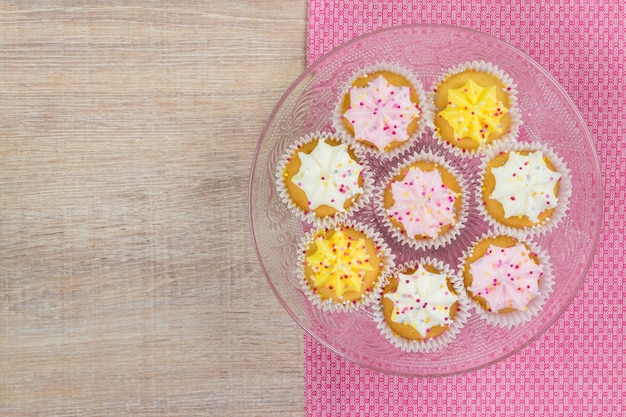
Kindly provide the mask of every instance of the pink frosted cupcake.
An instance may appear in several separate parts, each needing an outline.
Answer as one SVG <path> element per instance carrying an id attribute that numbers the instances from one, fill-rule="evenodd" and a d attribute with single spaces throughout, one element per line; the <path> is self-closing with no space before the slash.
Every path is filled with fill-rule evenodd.
<path id="1" fill-rule="evenodd" d="M 421 153 L 402 165 L 383 181 L 384 186 L 380 190 L 377 196 L 377 213 L 396 239 L 414 248 L 437 248 L 445 244 L 458 235 L 466 219 L 468 202 L 463 177 L 441 157 L 428 153 Z"/>
<path id="2" fill-rule="evenodd" d="M 514 236 L 492 233 L 481 238 L 464 254 L 460 267 L 467 293 L 478 314 L 488 322 L 503 327 L 511 327 L 528 321 L 540 311 L 548 295 L 552 291 L 553 281 L 548 255 L 532 242 L 519 240 Z"/>
<path id="3" fill-rule="evenodd" d="M 432 107 L 429 103 L 422 85 L 411 72 L 401 66 L 383 63 L 357 71 L 341 94 L 335 110 L 333 125 L 337 132 L 346 135 L 367 152 L 389 159 L 407 149 L 422 133 L 432 118 Z"/>

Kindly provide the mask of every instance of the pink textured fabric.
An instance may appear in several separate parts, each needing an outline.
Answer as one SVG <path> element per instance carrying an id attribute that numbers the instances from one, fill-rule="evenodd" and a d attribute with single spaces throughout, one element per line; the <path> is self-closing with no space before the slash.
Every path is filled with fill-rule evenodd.
<path id="1" fill-rule="evenodd" d="M 334 47 L 354 37 L 376 29 L 406 23 L 443 23 L 472 28 L 496 36 L 528 54 L 557 78 L 577 105 L 592 130 L 601 162 L 605 187 L 605 218 L 602 238 L 591 270 L 574 302 L 552 328 L 519 353 L 495 365 L 476 372 L 438 379 L 414 379 L 384 375 L 364 369 L 331 353 L 312 338 L 305 336 L 305 391 L 307 416 L 457 416 L 626 416 L 625 330 L 624 325 L 625 298 L 625 241 L 624 237 L 626 188 L 625 123 L 626 6 L 623 0 L 568 1 L 564 0 L 474 0 L 420 1 L 402 0 L 390 2 L 347 0 L 309 0 L 308 43 L 308 62 L 312 63 Z"/>

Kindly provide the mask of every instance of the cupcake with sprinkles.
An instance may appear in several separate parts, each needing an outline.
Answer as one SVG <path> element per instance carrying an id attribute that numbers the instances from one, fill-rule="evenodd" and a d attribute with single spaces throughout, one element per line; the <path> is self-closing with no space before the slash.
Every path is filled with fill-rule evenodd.
<path id="1" fill-rule="evenodd" d="M 360 70 L 351 77 L 350 81 L 340 94 L 333 120 L 333 126 L 338 133 L 344 134 L 367 152 L 385 158 L 391 158 L 409 148 L 421 135 L 426 127 L 431 124 L 433 110 L 422 85 L 410 71 L 398 65 L 383 62 Z"/>
<path id="2" fill-rule="evenodd" d="M 459 268 L 462 274 L 463 283 L 472 306 L 474 306 L 479 316 L 491 324 L 509 328 L 529 321 L 540 312 L 548 296 L 552 292 L 553 279 L 548 255 L 535 244 L 530 241 L 519 240 L 513 236 L 503 234 L 491 233 L 480 238 L 463 254 Z"/>
<path id="3" fill-rule="evenodd" d="M 486 220 L 504 232 L 521 237 L 545 233 L 558 225 L 568 208 L 571 191 L 571 178 L 566 164 L 546 145 L 535 143 L 498 144 L 489 148 L 480 167 L 480 177 L 476 191 L 477 199 L 480 203 L 479 209 Z"/>
<path id="4" fill-rule="evenodd" d="M 403 163 L 384 179 L 376 197 L 376 212 L 392 235 L 399 241 L 415 249 L 426 248 L 438 248 L 448 243 L 457 236 L 464 225 L 467 216 L 468 198 L 464 177 L 442 157 L 429 152 L 422 152 Z"/>
<path id="5" fill-rule="evenodd" d="M 457 155 L 466 156 L 474 156 L 482 154 L 486 146 L 493 143 L 513 140 L 517 137 L 521 120 L 517 106 L 516 86 L 511 78 L 495 65 L 482 61 L 474 61 L 455 66 L 433 84 L 431 93 L 435 108 L 434 124 L 435 128 L 435 137 L 445 146 Z"/>
<path id="6" fill-rule="evenodd" d="M 377 297 L 386 274 L 394 265 L 394 257 L 378 233 L 366 227 L 353 222 L 348 222 L 329 228 L 322 228 L 308 233 L 302 241 L 299 259 L 299 270 L 301 283 L 305 293 L 311 302 L 326 311 L 347 311 L 356 309 L 369 304 Z"/>
<path id="7" fill-rule="evenodd" d="M 283 201 L 304 220 L 322 227 L 326 227 L 344 219 L 368 202 L 371 196 L 372 177 L 361 151 L 352 147 L 341 136 L 318 132 L 301 138 L 291 145 L 278 164 L 277 173 L 277 188 Z"/>
<path id="8" fill-rule="evenodd" d="M 425 258 L 398 266 L 392 271 L 380 297 L 379 303 L 375 306 L 374 315 L 378 327 L 386 338 L 403 351 L 414 352 L 429 352 L 443 348 L 455 338 L 467 320 L 469 307 L 460 276 L 442 262 L 431 258 Z"/>

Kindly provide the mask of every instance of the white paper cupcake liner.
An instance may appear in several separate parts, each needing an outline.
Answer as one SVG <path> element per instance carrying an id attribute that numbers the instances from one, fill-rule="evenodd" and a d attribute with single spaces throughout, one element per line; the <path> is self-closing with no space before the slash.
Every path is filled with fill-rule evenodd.
<path id="1" fill-rule="evenodd" d="M 427 257 L 401 265 L 393 269 L 388 275 L 391 278 L 405 271 L 417 268 L 418 265 L 431 265 L 449 277 L 455 292 L 458 297 L 456 314 L 449 328 L 438 336 L 422 340 L 412 340 L 401 337 L 389 327 L 383 313 L 382 300 L 384 295 L 381 288 L 378 301 L 373 308 L 373 316 L 378 328 L 387 340 L 388 340 L 396 347 L 406 352 L 431 352 L 439 350 L 443 348 L 455 339 L 467 321 L 469 315 L 470 305 L 463 284 L 461 276 L 441 261 Z"/>
<path id="2" fill-rule="evenodd" d="M 481 60 L 462 63 L 451 68 L 432 85 L 430 92 L 430 96 L 434 110 L 433 121 L 438 112 L 434 103 L 438 87 L 450 77 L 465 71 L 473 70 L 488 73 L 496 77 L 507 87 L 510 103 L 508 111 L 511 118 L 511 124 L 509 132 L 505 133 L 502 137 L 489 143 L 510 142 L 515 141 L 519 134 L 519 130 L 522 123 L 521 114 L 518 107 L 517 94 L 517 87 L 512 78 L 496 65 L 492 63 Z M 443 139 L 437 129 L 433 127 L 433 137 L 448 150 L 454 154 L 461 157 L 474 157 L 483 155 L 488 144 L 484 144 L 475 149 L 468 150 L 460 148 Z"/>
<path id="3" fill-rule="evenodd" d="M 378 63 L 366 66 L 353 73 L 350 77 L 345 86 L 340 92 L 337 98 L 337 103 L 333 115 L 332 123 L 333 127 L 337 133 L 345 135 L 355 146 L 360 148 L 367 153 L 385 159 L 391 159 L 403 153 L 418 141 L 428 127 L 432 129 L 433 125 L 434 107 L 422 84 L 412 72 L 399 64 L 383 61 Z M 343 121 L 342 104 L 345 95 L 348 94 L 353 80 L 364 74 L 372 73 L 378 71 L 389 71 L 400 75 L 408 80 L 413 87 L 419 99 L 419 103 L 420 115 L 416 131 L 402 144 L 388 151 L 380 150 L 378 148 L 369 146 L 356 139 L 346 128 Z"/>
<path id="4" fill-rule="evenodd" d="M 314 225 L 319 228 L 331 227 L 332 225 L 345 220 L 358 210 L 368 203 L 372 197 L 373 191 L 373 176 L 368 163 L 363 153 L 360 149 L 356 148 L 347 140 L 345 136 L 332 134 L 327 132 L 315 132 L 299 138 L 291 145 L 288 148 L 279 161 L 276 172 L 276 182 L 277 190 L 281 200 L 288 206 L 290 210 L 304 221 Z M 319 217 L 313 210 L 305 211 L 294 203 L 289 192 L 286 187 L 285 182 L 284 172 L 290 157 L 294 155 L 301 146 L 315 139 L 322 141 L 329 139 L 333 139 L 345 143 L 354 154 L 358 162 L 363 168 L 361 175 L 363 180 L 362 193 L 357 197 L 353 201 L 349 208 L 342 212 L 338 211 L 332 216 Z"/>
<path id="5" fill-rule="evenodd" d="M 395 257 L 391 252 L 387 245 L 379 233 L 368 227 L 352 220 L 349 220 L 343 223 L 335 225 L 329 228 L 319 228 L 306 233 L 300 243 L 297 261 L 298 269 L 298 278 L 304 293 L 312 305 L 328 312 L 346 312 L 360 309 L 370 304 L 375 300 L 379 298 L 383 286 L 386 285 L 386 280 L 389 270 L 395 266 Z M 377 282 L 372 290 L 368 293 L 363 295 L 359 300 L 351 301 L 337 302 L 331 299 L 324 299 L 312 289 L 307 280 L 304 271 L 304 266 L 306 262 L 305 252 L 307 247 L 314 239 L 315 234 L 321 230 L 339 229 L 340 228 L 352 228 L 364 234 L 369 238 L 373 240 L 379 251 L 382 265 Z"/>
<path id="6" fill-rule="evenodd" d="M 524 244 L 532 253 L 536 255 L 540 263 L 544 268 L 543 274 L 539 282 L 539 295 L 530 300 L 524 311 L 519 310 L 508 313 L 500 313 L 488 311 L 468 294 L 467 295 L 470 306 L 474 308 L 477 315 L 488 323 L 492 325 L 504 328 L 510 328 L 520 325 L 529 321 L 540 313 L 547 299 L 552 291 L 554 283 L 550 258 L 546 251 L 530 240 L 525 240 L 519 239 L 515 236 L 507 235 L 514 238 L 519 242 Z M 479 242 L 487 238 L 501 236 L 506 234 L 493 231 L 484 234 L 479 238 L 463 253 L 458 267 L 461 278 L 463 281 L 463 271 L 465 267 L 465 261 L 472 254 L 474 249 Z M 468 290 L 464 286 L 464 291 Z"/>
<path id="7" fill-rule="evenodd" d="M 470 190 L 467 189 L 466 182 L 464 178 L 459 171 L 450 165 L 443 157 L 429 151 L 425 151 L 413 156 L 392 171 L 388 176 L 384 178 L 379 188 L 374 197 L 376 209 L 376 215 L 381 219 L 383 224 L 396 240 L 414 249 L 436 249 L 449 244 L 452 240 L 458 236 L 465 225 L 467 219 L 470 195 Z M 399 174 L 406 167 L 412 165 L 420 161 L 435 162 L 450 172 L 455 178 L 461 190 L 461 206 L 456 214 L 456 222 L 447 232 L 431 239 L 416 239 L 407 235 L 404 230 L 394 225 L 391 221 L 384 205 L 384 196 L 387 186 L 394 177 Z"/>
<path id="8" fill-rule="evenodd" d="M 561 221 L 566 214 L 569 208 L 570 199 L 572 192 L 572 181 L 569 169 L 566 164 L 551 148 L 544 144 L 537 142 L 517 142 L 513 143 L 498 143 L 488 147 L 479 167 L 479 179 L 475 191 L 475 195 L 479 211 L 481 215 L 491 226 L 504 234 L 508 234 L 516 237 L 520 239 L 524 239 L 533 236 L 539 236 L 548 232 L 555 228 Z M 557 172 L 561 174 L 558 200 L 558 204 L 550 218 L 536 225 L 521 228 L 504 225 L 492 216 L 485 208 L 482 188 L 484 183 L 487 165 L 492 159 L 501 153 L 514 152 L 517 151 L 538 151 L 542 152 L 544 156 L 548 157 Z"/>

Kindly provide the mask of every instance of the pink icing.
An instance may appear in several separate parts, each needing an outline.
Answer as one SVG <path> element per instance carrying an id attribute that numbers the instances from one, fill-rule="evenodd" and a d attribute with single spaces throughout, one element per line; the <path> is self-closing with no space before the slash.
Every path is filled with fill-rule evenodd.
<path id="1" fill-rule="evenodd" d="M 443 183 L 440 172 L 436 169 L 429 171 L 423 171 L 416 167 L 411 167 L 403 179 L 399 181 L 392 181 L 391 188 L 394 204 L 386 211 L 389 216 L 402 224 L 408 236 L 412 237 L 427 236 L 433 238 L 437 236 L 443 226 L 454 224 L 456 220 L 454 205 L 458 195 Z"/>
<path id="2" fill-rule="evenodd" d="M 523 311 L 531 299 L 539 295 L 538 282 L 543 273 L 543 266 L 537 264 L 530 258 L 528 248 L 524 245 L 519 243 L 511 248 L 503 248 L 491 245 L 484 256 L 470 264 L 470 272 L 473 278 L 472 285 L 467 289 L 476 295 L 484 298 L 488 304 L 490 310 L 495 312 L 508 307 Z"/>
<path id="3" fill-rule="evenodd" d="M 379 76 L 370 81 L 366 88 L 351 87 L 349 91 L 350 97 L 350 106 L 343 116 L 354 126 L 355 138 L 360 141 L 366 141 L 373 144 L 381 151 L 385 150 L 391 143 L 406 141 L 409 137 L 408 126 L 420 113 L 418 106 L 410 100 L 411 88 L 402 86 L 395 86 L 389 83 L 383 76 Z"/>

